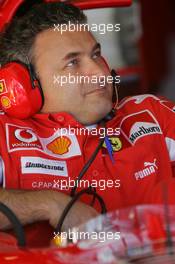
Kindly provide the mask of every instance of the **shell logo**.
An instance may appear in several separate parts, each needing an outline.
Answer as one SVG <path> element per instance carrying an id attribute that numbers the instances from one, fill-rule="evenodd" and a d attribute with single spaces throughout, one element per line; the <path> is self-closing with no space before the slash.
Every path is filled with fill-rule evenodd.
<path id="1" fill-rule="evenodd" d="M 48 144 L 47 147 L 52 153 L 62 155 L 68 152 L 69 150 L 70 144 L 71 146 L 71 141 L 68 137 L 64 136 L 60 137 L 57 138 Z"/>

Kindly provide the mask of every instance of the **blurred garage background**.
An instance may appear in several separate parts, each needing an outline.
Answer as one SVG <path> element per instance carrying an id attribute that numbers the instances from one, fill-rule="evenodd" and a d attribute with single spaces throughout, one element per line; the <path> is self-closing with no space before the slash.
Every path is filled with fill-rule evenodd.
<path id="1" fill-rule="evenodd" d="M 104 35 L 97 33 L 96 36 L 102 44 L 102 50 L 104 55 L 107 59 L 111 66 L 117 69 L 121 76 L 121 81 L 119 96 L 122 98 L 127 95 L 132 95 L 144 93 L 151 93 L 165 96 L 175 101 L 175 14 L 175 0 L 134 0 L 132 6 L 119 8 L 110 8 L 91 10 L 85 11 L 89 19 L 89 23 L 106 23 L 121 24 L 121 28 L 120 32 L 109 32 Z"/>

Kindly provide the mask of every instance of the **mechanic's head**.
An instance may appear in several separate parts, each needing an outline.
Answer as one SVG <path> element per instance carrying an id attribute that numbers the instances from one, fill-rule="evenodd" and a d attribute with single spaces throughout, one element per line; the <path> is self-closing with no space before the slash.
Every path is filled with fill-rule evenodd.
<path id="1" fill-rule="evenodd" d="M 103 118 L 112 109 L 112 84 L 107 84 L 103 86 L 98 82 L 73 81 L 73 78 L 69 84 L 70 76 L 86 76 L 92 79 L 92 76 L 102 77 L 111 75 L 101 56 L 100 46 L 96 41 L 92 34 L 87 30 L 77 30 L 73 31 L 67 30 L 63 33 L 55 28 L 59 25 L 72 23 L 78 25 L 87 23 L 85 14 L 77 8 L 71 5 L 60 3 L 43 3 L 33 7 L 27 14 L 19 18 L 15 18 L 4 34 L 2 39 L 1 48 L 1 54 L 0 63 L 3 65 L 11 60 L 18 60 L 27 63 L 26 58 L 33 64 L 37 75 L 41 83 L 45 99 L 43 108 L 40 111 L 44 113 L 67 112 L 73 115 L 77 120 L 83 124 L 91 124 L 96 122 Z M 62 75 L 64 78 L 64 84 L 59 81 Z"/>

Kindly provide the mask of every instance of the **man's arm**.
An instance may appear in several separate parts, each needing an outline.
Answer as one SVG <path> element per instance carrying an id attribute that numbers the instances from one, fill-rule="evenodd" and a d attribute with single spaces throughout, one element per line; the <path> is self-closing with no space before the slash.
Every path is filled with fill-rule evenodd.
<path id="1" fill-rule="evenodd" d="M 0 189 L 0 201 L 6 205 L 14 212 L 21 222 L 23 226 L 24 225 L 43 220 L 48 220 L 53 227 L 56 227 L 60 216 L 64 208 L 70 200 L 70 197 L 62 193 L 55 191 L 45 190 L 47 191 L 32 191 L 14 190 L 10 190 Z M 64 230 L 68 230 L 67 229 L 85 222 L 91 218 L 96 217 L 97 213 L 93 208 L 81 202 L 77 202 L 71 209 L 65 220 L 63 227 Z M 8 220 L 1 212 L 0 215 L 0 229 L 6 229 L 11 228 L 10 222 Z"/>

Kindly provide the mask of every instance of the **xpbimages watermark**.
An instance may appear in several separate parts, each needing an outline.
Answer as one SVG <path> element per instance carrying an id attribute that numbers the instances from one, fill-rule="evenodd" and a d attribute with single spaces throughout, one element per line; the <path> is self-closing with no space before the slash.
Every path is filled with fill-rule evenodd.
<path id="1" fill-rule="evenodd" d="M 53 184 L 52 188 L 63 190 L 70 190 L 70 189 L 75 187 L 76 186 L 79 188 L 83 188 L 83 189 L 91 187 L 94 188 L 101 190 L 106 190 L 108 187 L 108 189 L 119 188 L 121 187 L 120 179 L 116 179 L 114 180 L 110 179 L 106 180 L 105 179 L 101 179 L 95 180 L 97 179 L 91 179 L 90 181 L 87 179 L 83 179 L 78 182 L 77 182 L 74 180 L 69 178 L 68 180 L 59 179 L 57 180 L 53 180 Z"/>
<path id="2" fill-rule="evenodd" d="M 102 87 L 103 87 L 107 84 L 111 84 L 114 82 L 117 84 L 121 83 L 120 82 L 120 75 L 117 75 L 114 77 L 110 75 L 106 76 L 101 75 L 101 76 L 94 75 L 90 76 L 79 75 L 79 73 L 76 73 L 76 75 L 71 75 L 70 72 L 67 76 L 65 75 L 54 75 L 53 78 L 53 83 L 56 84 L 63 86 L 65 84 L 98 84 Z"/>
<path id="3" fill-rule="evenodd" d="M 106 128 L 102 127 L 94 127 L 90 128 L 86 127 L 70 127 L 70 125 L 66 128 L 60 128 L 60 133 L 61 137 L 63 137 L 67 135 L 85 136 L 90 136 L 88 135 L 95 136 L 99 136 L 99 138 L 104 138 L 106 136 L 119 136 L 120 134 L 120 129 L 119 127 L 115 128 L 110 127 Z"/>
<path id="4" fill-rule="evenodd" d="M 74 227 L 71 231 L 69 228 L 68 232 L 61 232 L 61 234 L 54 232 L 54 239 L 55 239 L 59 238 L 63 244 L 65 244 L 64 241 L 66 240 L 73 242 L 71 243 L 76 243 L 80 240 L 94 240 L 103 243 L 107 241 L 114 240 L 118 240 L 122 237 L 121 236 L 120 232 L 109 232 L 111 231 L 106 232 L 102 231 L 96 232 L 95 231 L 89 232 L 77 231 Z"/>
<path id="5" fill-rule="evenodd" d="M 109 24 L 101 23 L 97 24 L 93 23 L 92 24 L 84 23 L 78 24 L 71 23 L 70 21 L 66 24 L 54 24 L 54 29 L 52 30 L 60 32 L 62 34 L 67 31 L 73 32 L 78 31 L 84 31 L 99 32 L 99 34 L 103 35 L 107 33 L 108 32 L 119 32 L 121 28 L 120 23 L 116 24 L 112 24 L 108 23 Z"/>

